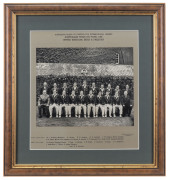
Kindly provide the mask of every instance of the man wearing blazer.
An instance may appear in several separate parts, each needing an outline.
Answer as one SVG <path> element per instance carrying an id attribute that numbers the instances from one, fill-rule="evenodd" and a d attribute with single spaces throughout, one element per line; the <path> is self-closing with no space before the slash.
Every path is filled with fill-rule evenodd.
<path id="1" fill-rule="evenodd" d="M 40 94 L 43 94 L 43 90 L 46 90 L 46 94 L 48 94 L 49 96 L 50 92 L 50 88 L 48 86 L 47 82 L 44 82 L 43 85 L 44 86 L 40 88 Z"/>
<path id="2" fill-rule="evenodd" d="M 69 88 L 67 87 L 67 83 L 65 82 L 64 81 L 63 85 L 60 90 L 60 91 L 61 96 L 64 90 L 67 96 L 68 94 L 69 96 Z"/>
<path id="3" fill-rule="evenodd" d="M 97 87 L 96 86 L 94 81 L 92 84 L 92 85 L 89 90 L 93 92 L 92 93 L 93 95 L 97 95 L 98 93 Z"/>
<path id="4" fill-rule="evenodd" d="M 129 96 L 127 91 L 124 91 L 123 102 L 123 115 L 124 117 L 127 113 L 128 116 L 130 116 L 132 108 L 131 99 L 130 101 L 130 96 Z"/>
<path id="5" fill-rule="evenodd" d="M 83 90 L 83 93 L 85 96 L 88 95 L 89 91 L 89 88 L 87 84 L 86 80 L 84 80 L 82 85 L 80 89 L 82 92 Z"/>
<path id="6" fill-rule="evenodd" d="M 69 105 L 69 99 L 68 95 L 67 95 L 65 90 L 63 90 L 62 95 L 60 97 L 60 109 L 59 116 L 60 118 L 63 110 L 64 107 L 65 109 L 65 113 L 67 118 L 68 117 Z"/>
<path id="7" fill-rule="evenodd" d="M 105 109 L 104 105 L 105 103 L 103 95 L 102 97 L 102 93 L 100 90 L 98 94 L 96 97 L 96 117 L 98 117 L 98 112 L 100 108 L 102 115 L 103 118 L 105 115 Z"/>
<path id="8" fill-rule="evenodd" d="M 115 112 L 116 110 L 117 107 L 119 110 L 120 117 L 122 117 L 123 110 L 122 105 L 122 100 L 121 96 L 120 96 L 118 91 L 116 91 L 114 96 L 113 97 L 113 114 L 115 118 L 116 116 Z"/>
<path id="9" fill-rule="evenodd" d="M 57 95 L 59 92 L 59 88 L 58 88 L 56 83 L 54 83 L 52 88 L 51 89 L 51 94 L 53 94 L 53 91 L 56 90 Z"/>
<path id="10" fill-rule="evenodd" d="M 111 113 L 112 115 L 112 98 L 109 93 L 109 91 L 106 91 L 106 95 L 104 96 L 104 100 L 105 106 L 104 104 L 105 112 L 105 117 L 107 117 L 107 112 L 109 109 L 109 117 L 112 117 Z"/>
<path id="11" fill-rule="evenodd" d="M 104 84 L 101 84 L 101 86 L 99 90 L 100 91 L 102 96 L 104 96 L 106 93 L 106 89 L 104 88 Z"/>
<path id="12" fill-rule="evenodd" d="M 93 112 L 93 117 L 95 117 L 95 97 L 92 90 L 90 90 L 88 95 L 87 98 L 87 103 L 88 117 L 89 119 L 91 111 Z"/>
<path id="13" fill-rule="evenodd" d="M 79 89 L 76 82 L 74 82 L 72 88 L 71 87 L 71 92 L 74 91 L 77 96 L 79 93 Z"/>
<path id="14" fill-rule="evenodd" d="M 106 89 L 106 91 L 109 91 L 109 95 L 111 96 L 115 95 L 114 94 L 113 88 L 112 88 L 110 83 L 109 83 Z"/>
<path id="15" fill-rule="evenodd" d="M 56 112 L 56 119 L 59 115 L 60 109 L 60 97 L 55 89 L 54 88 L 53 93 L 54 94 L 50 95 L 50 102 L 49 100 L 50 105 L 49 106 L 50 118 L 52 118 L 53 109 L 55 108 Z"/>
<path id="16" fill-rule="evenodd" d="M 78 97 L 78 111 L 79 119 L 81 116 L 81 112 L 83 108 L 84 114 L 84 118 L 86 118 L 86 111 L 87 97 L 85 96 L 83 91 L 81 89 L 80 94 Z"/>
<path id="17" fill-rule="evenodd" d="M 127 91 L 128 97 L 129 95 L 131 99 L 132 97 L 132 92 L 128 84 L 125 86 L 125 88 L 123 92 L 123 96 L 125 91 Z"/>
<path id="18" fill-rule="evenodd" d="M 69 101 L 68 112 L 70 118 L 71 116 L 71 112 L 72 108 L 75 108 L 75 117 L 79 117 L 77 116 L 78 110 L 78 105 L 77 107 L 78 101 L 78 99 L 76 95 L 74 89 L 69 97 Z"/>

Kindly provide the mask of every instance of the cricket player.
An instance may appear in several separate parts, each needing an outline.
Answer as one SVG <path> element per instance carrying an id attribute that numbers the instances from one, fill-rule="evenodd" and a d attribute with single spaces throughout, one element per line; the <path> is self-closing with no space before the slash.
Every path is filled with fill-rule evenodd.
<path id="1" fill-rule="evenodd" d="M 104 96 L 106 91 L 104 87 L 104 84 L 101 84 L 101 86 L 99 90 L 100 91 L 102 96 Z"/>
<path id="2" fill-rule="evenodd" d="M 78 99 L 76 95 L 74 89 L 69 97 L 69 101 L 68 112 L 70 118 L 71 116 L 71 112 L 72 108 L 75 108 L 75 117 L 79 117 L 77 116 L 78 110 L 78 104 L 77 106 L 78 102 Z"/>
<path id="3" fill-rule="evenodd" d="M 119 97 L 121 95 L 121 91 L 119 85 L 117 85 L 115 89 L 114 96 L 116 92 L 117 94 L 118 92 Z"/>
<path id="4" fill-rule="evenodd" d="M 83 108 L 84 114 L 84 118 L 86 118 L 86 111 L 87 97 L 85 96 L 83 91 L 81 89 L 80 94 L 78 97 L 78 111 L 79 119 L 81 116 L 81 112 Z"/>
<path id="5" fill-rule="evenodd" d="M 62 111 L 64 107 L 65 109 L 65 113 L 67 118 L 68 117 L 69 105 L 69 99 L 68 95 L 67 95 L 65 90 L 63 90 L 62 95 L 60 97 L 60 108 L 59 117 L 61 117 Z"/>
<path id="6" fill-rule="evenodd" d="M 60 90 L 60 94 L 64 93 L 62 92 L 65 91 L 66 95 L 69 95 L 69 88 L 67 87 L 67 83 L 65 82 L 64 81 L 63 85 Z"/>
<path id="7" fill-rule="evenodd" d="M 96 98 L 96 117 L 98 117 L 98 112 L 100 108 L 102 115 L 103 118 L 105 115 L 105 113 L 104 102 L 105 104 L 104 99 L 102 95 L 102 93 L 100 90 Z"/>
<path id="8" fill-rule="evenodd" d="M 53 86 L 53 88 L 51 88 L 51 94 L 53 94 L 53 91 L 56 90 L 57 95 L 59 92 L 58 93 L 59 90 L 56 83 L 54 83 Z"/>
<path id="9" fill-rule="evenodd" d="M 90 90 L 88 95 L 87 98 L 88 99 L 87 102 L 88 118 L 90 117 L 91 110 L 93 113 L 93 117 L 95 117 L 95 97 L 92 90 Z"/>
<path id="10" fill-rule="evenodd" d="M 105 106 L 104 104 L 105 112 L 105 117 L 107 117 L 107 111 L 109 111 L 109 117 L 112 117 L 111 113 L 112 115 L 112 98 L 109 94 L 109 91 L 106 91 L 106 95 L 104 96 Z"/>
<path id="11" fill-rule="evenodd" d="M 89 92 L 89 88 L 87 84 L 87 82 L 88 81 L 84 80 L 82 85 L 80 89 L 82 89 L 80 90 L 84 92 L 82 93 L 86 96 L 87 96 Z"/>
<path id="12" fill-rule="evenodd" d="M 50 88 L 48 86 L 47 82 L 44 82 L 43 85 L 44 86 L 40 88 L 40 94 L 43 94 L 43 90 L 46 90 L 46 94 L 50 95 L 49 94 L 50 92 Z"/>
<path id="13" fill-rule="evenodd" d="M 57 119 L 59 115 L 60 118 L 59 114 L 60 110 L 60 98 L 59 93 L 58 95 L 56 88 L 55 90 L 54 88 L 53 93 L 54 94 L 50 95 L 50 102 L 49 100 L 50 103 L 49 108 L 50 118 L 52 118 L 53 109 L 55 108 L 56 112 L 56 117 Z"/>
<path id="14" fill-rule="evenodd" d="M 123 111 L 122 104 L 122 100 L 118 92 L 119 91 L 116 91 L 114 96 L 113 99 L 113 113 L 114 117 L 116 117 L 115 110 L 116 112 L 116 108 L 118 108 L 120 113 L 119 112 L 121 118 L 122 116 Z"/>
<path id="15" fill-rule="evenodd" d="M 106 91 L 109 91 L 109 95 L 112 96 L 113 94 L 113 88 L 112 88 L 110 83 L 109 83 L 106 89 Z"/>
<path id="16" fill-rule="evenodd" d="M 124 96 L 124 92 L 127 91 L 128 97 L 129 95 L 131 99 L 132 97 L 132 93 L 130 88 L 128 84 L 125 86 L 125 91 L 124 89 L 123 94 Z"/>
<path id="17" fill-rule="evenodd" d="M 97 95 L 98 93 L 97 86 L 96 88 L 95 82 L 93 82 L 91 88 L 90 86 L 90 91 L 92 91 L 93 95 Z"/>
<path id="18" fill-rule="evenodd" d="M 71 92 L 74 91 L 75 91 L 75 94 L 78 95 L 79 93 L 79 89 L 76 82 L 74 82 L 72 88 L 71 87 Z"/>

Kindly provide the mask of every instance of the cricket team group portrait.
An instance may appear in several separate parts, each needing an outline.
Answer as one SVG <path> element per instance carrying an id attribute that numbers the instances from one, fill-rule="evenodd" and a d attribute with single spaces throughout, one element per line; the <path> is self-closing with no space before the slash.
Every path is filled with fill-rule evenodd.
<path id="1" fill-rule="evenodd" d="M 37 73 L 36 80 L 36 89 L 37 121 L 37 126 L 134 126 L 134 77 L 133 54 L 133 48 L 128 47 L 124 48 L 36 48 L 36 69 Z"/>
<path id="2" fill-rule="evenodd" d="M 53 83 L 53 87 L 49 88 L 47 82 L 43 82 L 43 86 L 40 90 L 40 95 L 38 99 L 39 118 L 42 118 L 43 114 L 42 110 L 45 111 L 44 116 L 52 118 L 53 116 L 60 119 L 63 115 L 63 111 L 65 111 L 64 117 L 72 117 L 72 112 L 74 109 L 74 116 L 79 118 L 83 116 L 84 118 L 97 117 L 99 116 L 104 117 L 116 117 L 117 111 L 120 118 L 121 117 L 130 116 L 132 108 L 132 92 L 127 84 L 124 89 L 121 90 L 118 85 L 114 88 L 112 88 L 110 82 L 106 88 L 104 84 L 97 88 L 94 81 L 90 87 L 85 79 L 80 87 L 79 87 L 75 81 L 72 86 L 68 87 L 67 83 L 63 83 L 61 88 L 58 87 L 57 83 Z M 55 110 L 55 116 L 53 115 Z"/>

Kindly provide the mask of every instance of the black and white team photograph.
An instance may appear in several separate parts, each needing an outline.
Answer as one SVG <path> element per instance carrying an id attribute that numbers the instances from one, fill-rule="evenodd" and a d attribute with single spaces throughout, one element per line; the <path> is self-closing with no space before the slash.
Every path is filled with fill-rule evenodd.
<path id="1" fill-rule="evenodd" d="M 36 87 L 37 109 L 36 127 L 73 127 L 96 126 L 134 126 L 134 76 L 133 53 L 133 47 L 114 47 L 102 48 L 36 48 Z"/>

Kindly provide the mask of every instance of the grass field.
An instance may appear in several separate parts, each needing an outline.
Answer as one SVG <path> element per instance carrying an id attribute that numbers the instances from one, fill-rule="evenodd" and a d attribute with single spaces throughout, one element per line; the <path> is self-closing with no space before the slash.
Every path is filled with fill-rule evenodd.
<path id="1" fill-rule="evenodd" d="M 51 127 L 58 126 L 67 127 L 65 126 L 72 127 L 90 126 L 133 126 L 133 119 L 132 121 L 131 117 L 126 117 L 118 118 L 120 117 L 112 118 L 109 117 L 105 118 L 100 118 L 102 117 L 94 118 L 73 118 L 75 117 L 67 118 L 64 117 L 60 118 L 54 118 L 56 117 L 51 118 L 47 118 L 43 117 L 44 118 L 37 118 L 37 126 L 40 127 Z"/>
<path id="2" fill-rule="evenodd" d="M 57 118 L 56 117 L 48 118 L 44 116 L 42 118 L 38 118 L 38 108 L 36 109 L 37 114 L 36 125 L 39 127 L 55 127 L 53 126 L 62 127 L 79 127 L 84 126 L 82 127 L 89 126 L 126 126 L 133 126 L 134 124 L 134 109 L 132 109 L 130 117 L 126 116 L 127 117 L 122 117 L 120 118 L 119 116 L 113 117 L 105 117 L 107 118 L 98 117 L 92 118 L 94 117 L 86 118 L 82 118 L 84 117 L 78 118 L 74 117 L 68 118 L 65 117 Z"/>
<path id="3" fill-rule="evenodd" d="M 54 126 L 61 127 L 71 127 L 92 126 L 96 127 L 94 126 L 132 126 L 134 125 L 133 112 L 132 110 L 131 117 L 121 117 L 123 118 L 117 117 L 108 117 L 104 118 L 100 117 L 94 118 L 77 118 L 73 117 L 69 118 L 64 117 L 60 118 L 52 117 L 54 118 L 45 118 L 47 117 L 38 118 L 38 110 L 37 112 L 37 116 L 36 125 L 39 127 L 56 127 Z"/>

